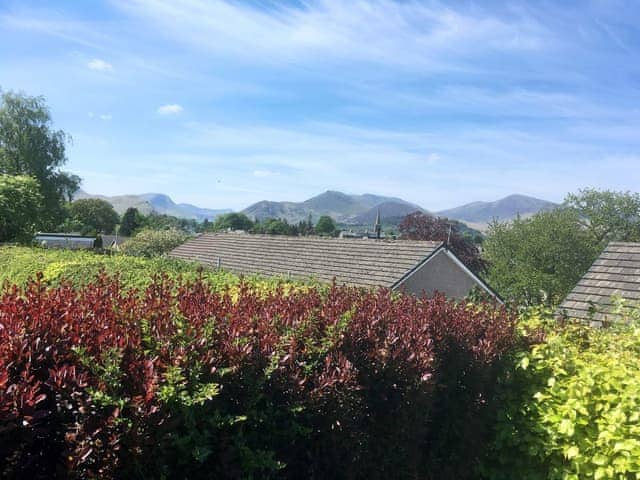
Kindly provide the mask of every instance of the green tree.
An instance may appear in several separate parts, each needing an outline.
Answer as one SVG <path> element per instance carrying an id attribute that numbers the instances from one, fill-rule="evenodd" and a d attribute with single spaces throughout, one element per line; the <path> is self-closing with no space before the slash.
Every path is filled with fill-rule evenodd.
<path id="1" fill-rule="evenodd" d="M 212 231 L 222 231 L 230 229 L 233 230 L 244 230 L 248 231 L 253 228 L 254 224 L 249 217 L 242 213 L 234 212 L 217 216 L 211 227 Z"/>
<path id="2" fill-rule="evenodd" d="M 555 305 L 571 290 L 593 262 L 600 250 L 599 246 L 581 224 L 581 218 L 574 209 L 557 209 L 539 213 L 527 219 L 518 218 L 510 222 L 491 224 L 483 246 L 483 257 L 489 263 L 488 277 L 489 283 L 506 299 L 526 305 L 544 304 Z"/>
<path id="3" fill-rule="evenodd" d="M 5 91 L 0 98 L 0 174 L 32 176 L 38 182 L 43 204 L 39 220 L 43 228 L 53 228 L 64 219 L 64 202 L 69 200 L 78 188 L 80 181 L 79 177 L 59 170 L 67 161 L 65 147 L 68 137 L 63 131 L 53 129 L 50 113 L 43 97 L 34 97 Z"/>
<path id="4" fill-rule="evenodd" d="M 43 201 L 37 181 L 31 177 L 6 175 L 0 174 L 0 242 L 12 241 L 27 242 L 32 239 L 34 234 L 39 227 L 38 222 L 43 205 Z"/>
<path id="5" fill-rule="evenodd" d="M 330 216 L 324 215 L 318 219 L 315 228 L 315 232 L 320 235 L 325 235 L 332 236 L 337 233 L 337 227 L 335 222 Z"/>
<path id="6" fill-rule="evenodd" d="M 121 250 L 125 254 L 137 256 L 150 257 L 160 256 L 172 250 L 183 243 L 189 237 L 186 233 L 177 229 L 170 229 L 168 230 L 142 230 L 122 245 Z"/>
<path id="7" fill-rule="evenodd" d="M 640 241 L 640 194 L 636 193 L 605 190 L 585 189 L 575 194 L 569 194 L 565 200 L 565 206 L 574 209 L 579 213 L 581 223 L 599 244 L 603 244 L 609 241 Z"/>
<path id="8" fill-rule="evenodd" d="M 119 233 L 123 236 L 130 236 L 143 225 L 144 220 L 138 209 L 134 207 L 130 207 L 124 213 L 121 220 Z"/>
<path id="9" fill-rule="evenodd" d="M 91 233 L 99 233 L 110 234 L 114 232 L 115 228 L 119 221 L 119 216 L 110 203 L 101 199 L 83 199 L 72 202 L 69 208 L 69 212 L 72 222 L 77 222 L 81 227 L 82 234 Z"/>
<path id="10" fill-rule="evenodd" d="M 298 226 L 289 224 L 285 219 L 278 219 L 270 218 L 260 222 L 256 222 L 252 230 L 253 233 L 258 233 L 276 235 L 281 235 L 298 236 Z"/>

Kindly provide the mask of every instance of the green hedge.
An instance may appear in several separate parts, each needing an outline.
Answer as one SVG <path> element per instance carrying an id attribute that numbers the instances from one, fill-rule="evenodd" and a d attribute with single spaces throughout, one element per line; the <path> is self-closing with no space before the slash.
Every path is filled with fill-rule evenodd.
<path id="1" fill-rule="evenodd" d="M 34 278 L 38 272 L 43 272 L 44 280 L 53 285 L 58 285 L 62 279 L 69 280 L 76 286 L 83 286 L 96 277 L 97 273 L 103 270 L 110 275 L 117 275 L 126 288 L 145 288 L 158 274 L 165 274 L 174 279 L 180 277 L 186 280 L 195 280 L 198 275 L 199 269 L 197 264 L 168 258 L 155 258 L 151 259 L 121 255 L 101 255 L 89 251 L 67 250 L 58 250 L 9 246 L 0 248 L 0 284 L 6 281 L 22 285 L 30 278 Z M 228 272 L 204 270 L 203 274 L 207 283 L 212 286 L 223 287 L 238 283 L 238 277 Z"/>
<path id="2" fill-rule="evenodd" d="M 548 313 L 528 316 L 522 320 L 530 338 L 544 334 L 544 340 L 516 357 L 502 387 L 501 402 L 502 406 L 497 419 L 496 437 L 484 469 L 485 477 L 493 479 L 617 479 L 640 478 L 640 327 L 636 324 L 599 329 L 577 324 L 558 325 Z"/>

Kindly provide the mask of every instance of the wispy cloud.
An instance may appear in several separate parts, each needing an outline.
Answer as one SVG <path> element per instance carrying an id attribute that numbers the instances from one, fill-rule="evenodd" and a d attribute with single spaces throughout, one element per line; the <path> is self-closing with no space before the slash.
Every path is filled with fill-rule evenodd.
<path id="1" fill-rule="evenodd" d="M 94 58 L 87 63 L 87 66 L 89 69 L 101 72 L 109 72 L 113 71 L 113 66 L 109 63 L 101 59 Z"/>
<path id="2" fill-rule="evenodd" d="M 453 9 L 434 2 L 400 2 L 385 0 L 344 2 L 339 0 L 325 0 L 294 6 L 273 5 L 268 7 L 226 1 L 206 2 L 191 0 L 178 3 L 168 0 L 136 0 L 116 2 L 125 10 L 154 23 L 160 29 L 178 41 L 187 43 L 200 50 L 266 63 L 314 63 L 325 61 L 355 60 L 412 68 L 447 64 L 451 68 L 455 68 L 447 57 L 453 55 L 459 57 L 468 55 L 475 51 L 516 52 L 534 50 L 544 46 L 549 40 L 545 28 L 531 18 L 514 16 L 507 21 L 479 9 Z"/>
<path id="3" fill-rule="evenodd" d="M 180 113 L 183 111 L 183 107 L 181 105 L 177 104 L 168 104 L 160 106 L 157 110 L 157 113 L 161 115 L 175 115 Z"/>

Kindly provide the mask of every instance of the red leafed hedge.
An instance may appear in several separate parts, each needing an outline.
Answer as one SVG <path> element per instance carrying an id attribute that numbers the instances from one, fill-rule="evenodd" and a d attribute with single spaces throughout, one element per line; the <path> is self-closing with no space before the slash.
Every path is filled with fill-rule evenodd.
<path id="1" fill-rule="evenodd" d="M 466 306 L 438 297 L 427 299 L 335 286 L 328 291 L 258 292 L 243 284 L 239 292 L 215 293 L 201 282 L 176 285 L 160 277 L 143 292 L 122 290 L 117 280 L 103 275 L 87 286 L 76 290 L 68 284 L 49 289 L 37 279 L 23 288 L 5 285 L 0 301 L 0 474 L 4 478 L 422 478 L 471 478 L 492 418 L 492 396 L 502 359 L 513 349 L 516 339 L 513 317 L 500 308 L 488 305 Z"/>

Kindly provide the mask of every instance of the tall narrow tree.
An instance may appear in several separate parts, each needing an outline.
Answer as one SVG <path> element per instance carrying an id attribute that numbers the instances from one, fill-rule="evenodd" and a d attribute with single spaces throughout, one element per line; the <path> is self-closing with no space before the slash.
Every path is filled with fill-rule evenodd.
<path id="1" fill-rule="evenodd" d="M 60 170 L 67 160 L 65 148 L 69 138 L 65 132 L 53 129 L 50 113 L 43 97 L 34 97 L 11 92 L 3 92 L 0 98 L 0 174 L 15 175 L 24 175 L 32 177 L 38 182 L 43 201 L 40 223 L 40 228 L 52 228 L 62 221 L 64 214 L 64 202 L 69 200 L 78 188 L 80 181 L 79 177 Z"/>

